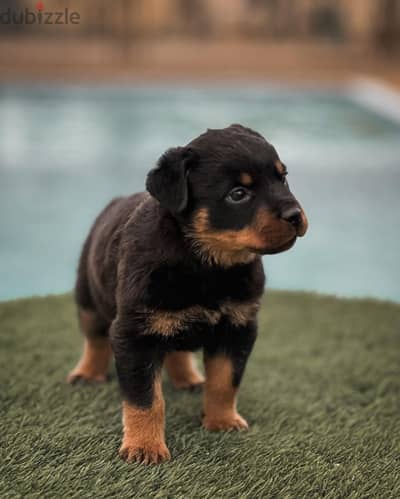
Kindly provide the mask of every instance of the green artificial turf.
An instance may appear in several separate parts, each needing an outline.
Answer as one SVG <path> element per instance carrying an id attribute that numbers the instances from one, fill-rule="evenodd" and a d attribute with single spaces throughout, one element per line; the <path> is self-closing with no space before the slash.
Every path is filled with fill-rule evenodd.
<path id="1" fill-rule="evenodd" d="M 252 426 L 248 433 L 210 434 L 200 428 L 201 394 L 174 391 L 166 379 L 164 386 L 167 409 L 167 442 L 173 457 L 170 463 L 150 467 L 122 462 L 117 455 L 121 432 L 119 396 L 115 375 L 110 383 L 100 386 L 68 386 L 63 379 L 79 357 L 81 345 L 71 296 L 28 299 L 0 304 L 0 396 L 1 410 L 0 453 L 0 497 L 75 498 L 252 498 L 275 497 L 279 498 L 352 497 L 400 498 L 400 306 L 371 300 L 340 300 L 330 297 L 298 293 L 270 292 L 260 315 L 260 334 L 243 382 L 239 400 L 239 409 Z"/>

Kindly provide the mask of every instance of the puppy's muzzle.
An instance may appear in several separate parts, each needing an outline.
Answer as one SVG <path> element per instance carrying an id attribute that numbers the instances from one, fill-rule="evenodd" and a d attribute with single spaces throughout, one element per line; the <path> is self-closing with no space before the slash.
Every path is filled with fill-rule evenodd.
<path id="1" fill-rule="evenodd" d="M 296 232 L 296 236 L 300 236 L 300 237 L 304 236 L 307 230 L 308 226 L 308 222 L 306 217 L 302 209 L 297 205 L 293 205 L 284 209 L 281 214 L 281 219 L 288 223 L 294 228 Z"/>

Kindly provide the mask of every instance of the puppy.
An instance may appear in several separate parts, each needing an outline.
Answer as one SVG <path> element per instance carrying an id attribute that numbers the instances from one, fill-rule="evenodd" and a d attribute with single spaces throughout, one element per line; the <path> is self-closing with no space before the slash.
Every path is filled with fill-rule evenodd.
<path id="1" fill-rule="evenodd" d="M 287 171 L 274 148 L 257 132 L 237 124 L 224 129 L 209 129 L 186 146 L 169 149 L 147 176 L 147 192 L 114 199 L 98 216 L 84 244 L 79 264 L 75 293 L 81 328 L 85 338 L 82 358 L 67 380 L 72 383 L 79 380 L 101 382 L 106 380 L 108 366 L 113 352 L 122 395 L 123 437 L 120 455 L 129 462 L 159 463 L 170 458 L 164 435 L 164 400 L 162 394 L 161 370 L 164 365 L 173 384 L 178 388 L 192 388 L 204 383 L 202 426 L 209 430 L 243 430 L 249 427 L 236 408 L 238 388 L 257 333 L 257 313 L 265 282 L 261 255 L 287 251 L 307 229 L 307 219 L 300 205 L 289 189 L 286 179 Z M 205 380 L 196 368 L 191 351 L 204 349 Z"/>

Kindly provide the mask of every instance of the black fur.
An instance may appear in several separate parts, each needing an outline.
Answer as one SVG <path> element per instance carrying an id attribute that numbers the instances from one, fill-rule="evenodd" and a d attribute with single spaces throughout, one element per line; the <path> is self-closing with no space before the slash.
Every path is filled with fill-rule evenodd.
<path id="1" fill-rule="evenodd" d="M 137 407 L 150 407 L 153 397 L 153 381 L 166 353 L 175 350 L 193 350 L 204 348 L 206 355 L 211 356 L 223 353 L 232 359 L 233 373 L 232 385 L 238 386 L 256 337 L 257 326 L 255 316 L 250 316 L 245 324 L 239 325 L 227 314 L 222 312 L 216 325 L 202 319 L 185 323 L 180 330 L 168 335 L 149 330 L 148 324 L 154 311 L 180 312 L 194 306 L 217 312 L 227 300 L 235 304 L 259 301 L 264 289 L 265 278 L 259 253 L 282 251 L 290 237 L 294 242 L 299 229 L 281 218 L 281 214 L 288 205 L 298 205 L 281 174 L 276 170 L 277 152 L 259 133 L 237 125 L 221 130 L 209 130 L 186 146 L 171 149 L 164 154 L 148 177 L 147 188 L 151 195 L 143 193 L 113 200 L 98 217 L 84 245 L 79 265 L 75 299 L 81 308 L 92 310 L 108 324 L 119 381 L 124 397 Z M 228 263 L 224 265 L 207 258 L 207 248 L 196 251 L 197 237 L 194 228 L 195 216 L 205 209 L 213 236 L 252 227 L 265 245 L 256 249 L 249 247 L 243 249 L 247 256 L 243 261 L 229 261 L 229 249 L 225 251 Z M 241 175 L 245 172 L 251 176 L 253 183 L 250 188 L 252 196 L 248 203 L 237 206 L 226 201 L 230 189 L 241 185 Z M 252 226 L 258 213 L 269 215 L 265 226 Z"/>
<path id="2" fill-rule="evenodd" d="M 232 359 L 233 371 L 233 377 L 232 382 L 233 386 L 237 388 L 241 381 L 247 361 L 252 349 L 257 336 L 257 325 L 256 321 L 251 321 L 244 326 L 236 326 L 230 323 L 229 319 L 223 318 L 215 329 L 214 334 L 208 336 L 204 346 L 204 351 L 207 356 L 214 356 L 219 354 L 223 354 Z"/>

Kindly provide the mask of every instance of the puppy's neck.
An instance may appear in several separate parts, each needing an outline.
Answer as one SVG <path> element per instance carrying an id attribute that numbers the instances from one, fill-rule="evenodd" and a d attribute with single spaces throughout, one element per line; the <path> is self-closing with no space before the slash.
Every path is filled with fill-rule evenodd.
<path id="1" fill-rule="evenodd" d="M 204 265 L 209 266 L 215 266 L 225 268 L 251 263 L 259 256 L 247 249 L 235 249 L 233 248 L 227 249 L 224 241 L 206 233 L 201 233 L 194 231 L 192 226 L 183 226 L 182 232 L 188 252 L 189 252 Z"/>
<path id="2" fill-rule="evenodd" d="M 190 242 L 192 250 L 198 259 L 200 259 L 203 264 L 210 266 L 217 266 L 225 268 L 229 268 L 238 265 L 249 264 L 257 258 L 257 254 L 251 252 L 247 250 L 228 251 L 220 247 L 212 241 L 200 241 L 193 238 Z"/>

